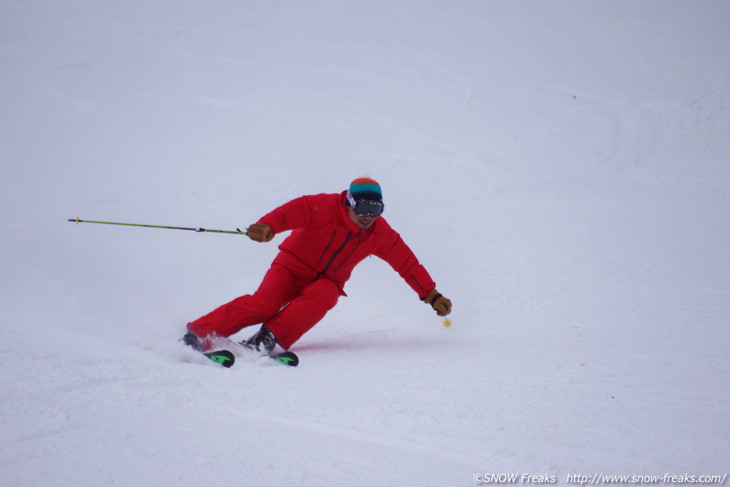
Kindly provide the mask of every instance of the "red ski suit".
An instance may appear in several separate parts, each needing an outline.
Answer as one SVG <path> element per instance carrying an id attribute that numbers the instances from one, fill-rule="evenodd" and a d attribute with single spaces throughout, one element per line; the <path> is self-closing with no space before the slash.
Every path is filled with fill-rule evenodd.
<path id="1" fill-rule="evenodd" d="M 279 246 L 280 251 L 255 294 L 238 297 L 188 325 L 195 334 L 202 337 L 212 334 L 230 336 L 251 325 L 262 323 L 273 332 L 282 348 L 287 349 L 324 317 L 327 312 L 335 306 L 340 296 L 345 296 L 344 286 L 356 265 L 371 254 L 388 262 L 422 299 L 435 287 L 435 283 L 407 245 L 382 217 L 376 218 L 366 231 L 350 219 L 346 203 L 346 191 L 340 194 L 323 194 L 299 197 L 277 208 L 260 219 L 259 223 L 267 223 L 275 234 L 289 230 L 294 230 Z"/>

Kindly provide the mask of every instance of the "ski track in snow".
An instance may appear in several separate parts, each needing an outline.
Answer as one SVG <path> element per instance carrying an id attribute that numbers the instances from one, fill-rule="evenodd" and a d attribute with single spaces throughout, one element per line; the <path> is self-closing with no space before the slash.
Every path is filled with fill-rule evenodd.
<path id="1" fill-rule="evenodd" d="M 730 134 L 727 3 L 713 0 L 588 3 L 451 2 L 279 3 L 128 2 L 112 4 L 10 1 L 0 6 L 2 202 L 8 213 L 3 232 L 3 312 L 0 316 L 0 484 L 18 486 L 247 484 L 252 485 L 474 485 L 475 473 L 552 474 L 565 486 L 568 474 L 723 474 L 728 472 L 730 300 Z M 355 272 L 339 305 L 294 347 L 301 366 L 286 369 L 243 356 L 232 369 L 222 369 L 178 342 L 188 321 L 255 287 L 278 250 L 234 236 L 68 224 L 71 217 L 229 229 L 242 228 L 277 205 L 301 194 L 338 191 L 364 173 L 382 182 L 389 218 L 454 303 L 453 326 L 447 330 L 388 266 L 369 258 Z"/>

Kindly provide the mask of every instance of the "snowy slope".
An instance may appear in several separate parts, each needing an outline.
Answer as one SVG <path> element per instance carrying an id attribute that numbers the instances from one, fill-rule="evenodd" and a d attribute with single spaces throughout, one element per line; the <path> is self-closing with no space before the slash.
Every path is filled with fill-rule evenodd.
<path id="1" fill-rule="evenodd" d="M 569 1 L 382 1 L 358 2 L 168 1 L 8 0 L 0 3 L 0 149 L 3 218 L 0 331 L 0 484 L 9 486 L 198 485 L 213 481 L 227 485 L 469 486 L 477 473 L 550 475 L 563 486 L 571 475 L 725 475 L 730 469 L 730 144 L 730 65 L 728 59 L 730 4 L 721 0 Z M 252 243 L 246 237 L 67 223 L 74 218 L 232 229 L 246 226 L 277 205 L 302 194 L 339 191 L 363 173 L 378 179 L 384 188 L 388 221 L 403 235 L 455 306 L 449 330 L 384 263 L 372 258 L 357 268 L 338 307 L 294 347 L 303 363 L 296 369 L 248 364 L 224 371 L 178 344 L 186 322 L 257 286 L 277 247 Z"/>

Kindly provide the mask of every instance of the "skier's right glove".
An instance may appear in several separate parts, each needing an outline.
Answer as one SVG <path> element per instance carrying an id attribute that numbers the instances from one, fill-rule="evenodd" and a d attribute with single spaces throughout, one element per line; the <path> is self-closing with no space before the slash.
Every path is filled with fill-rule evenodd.
<path id="1" fill-rule="evenodd" d="M 247 234 L 249 237 L 251 239 L 258 242 L 269 242 L 274 238 L 274 234 L 271 230 L 270 226 L 266 224 L 262 223 L 256 223 L 249 226 L 247 230 Z"/>
<path id="2" fill-rule="evenodd" d="M 435 289 L 434 289 L 423 299 L 426 303 L 430 304 L 439 316 L 445 316 L 451 313 L 452 304 L 450 300 L 442 295 Z"/>

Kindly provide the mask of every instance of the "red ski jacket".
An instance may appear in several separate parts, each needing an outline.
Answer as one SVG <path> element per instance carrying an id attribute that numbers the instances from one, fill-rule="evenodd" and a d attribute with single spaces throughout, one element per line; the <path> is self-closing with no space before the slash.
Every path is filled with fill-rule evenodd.
<path id="1" fill-rule="evenodd" d="M 292 234 L 283 241 L 279 248 L 280 252 L 274 262 L 286 266 L 299 275 L 310 276 L 312 281 L 322 277 L 333 280 L 344 296 L 344 284 L 350 277 L 354 267 L 368 256 L 374 255 L 386 261 L 422 299 L 436 287 L 432 278 L 397 232 L 393 230 L 383 217 L 376 218 L 368 230 L 363 230 L 349 218 L 345 192 L 338 194 L 323 194 L 299 197 L 277 208 L 260 219 L 259 223 L 266 223 L 275 234 L 292 229 Z"/>

